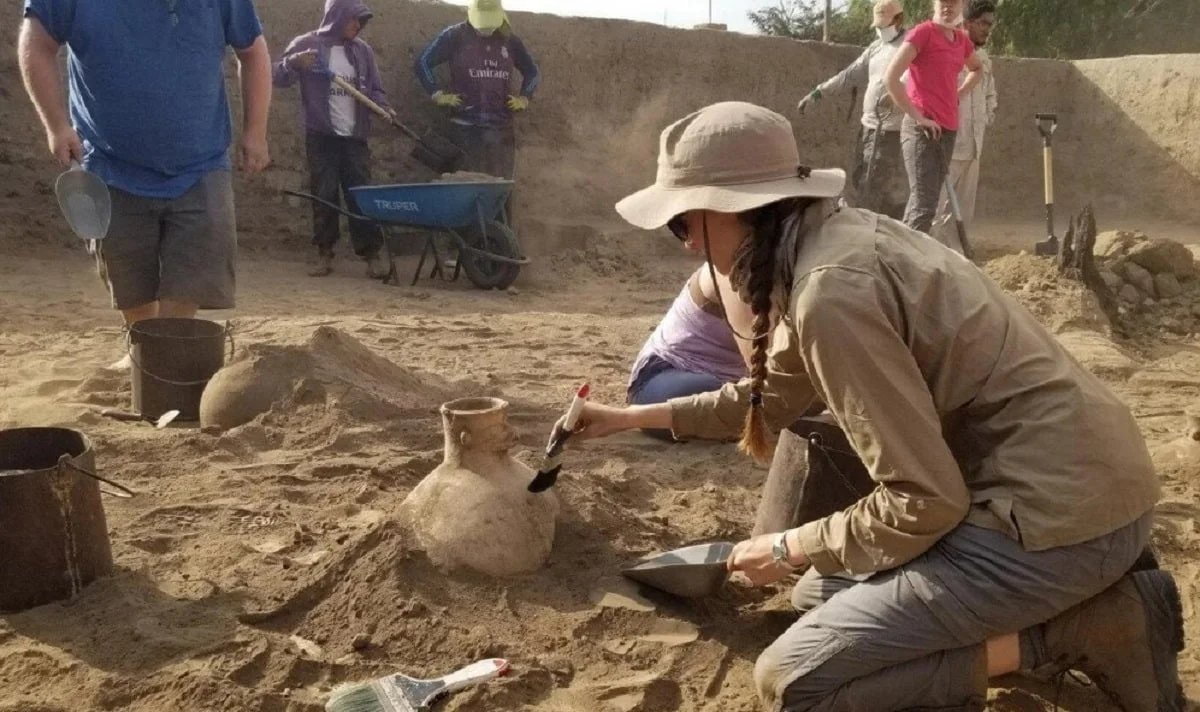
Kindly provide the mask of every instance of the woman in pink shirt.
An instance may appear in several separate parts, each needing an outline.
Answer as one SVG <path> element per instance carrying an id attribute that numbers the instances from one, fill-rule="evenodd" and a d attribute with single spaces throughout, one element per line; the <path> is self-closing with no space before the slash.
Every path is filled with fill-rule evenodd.
<path id="1" fill-rule="evenodd" d="M 906 115 L 902 127 L 901 142 L 910 188 L 910 196 L 903 221 L 913 229 L 928 233 L 934 220 L 942 187 L 949 169 L 959 122 L 959 97 L 970 92 L 981 79 L 983 66 L 966 32 L 956 28 L 962 17 L 964 0 L 934 0 L 934 18 L 911 29 L 888 69 L 887 90 L 895 103 Z M 960 87 L 957 79 L 965 66 L 969 71 Z M 907 85 L 901 83 L 901 77 L 908 71 Z"/>

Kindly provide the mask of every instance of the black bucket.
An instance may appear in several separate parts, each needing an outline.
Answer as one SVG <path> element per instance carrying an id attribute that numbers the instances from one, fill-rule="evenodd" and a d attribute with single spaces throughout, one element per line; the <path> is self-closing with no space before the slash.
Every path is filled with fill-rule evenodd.
<path id="1" fill-rule="evenodd" d="M 113 564 L 99 482 L 104 482 L 117 490 L 104 492 L 129 497 L 134 493 L 94 474 L 95 462 L 90 440 L 79 431 L 56 428 L 23 428 L 0 431 L 0 611 L 17 611 L 74 596 L 86 585 L 112 571 Z"/>
<path id="2" fill-rule="evenodd" d="M 232 338 L 230 326 L 199 319 L 177 318 L 158 318 L 136 322 L 129 329 L 129 344 L 132 363 L 132 397 L 134 410 L 146 419 L 156 420 L 168 411 L 179 410 L 176 420 L 183 422 L 198 422 L 200 401 L 206 385 L 225 364 L 225 345 L 228 340 L 232 351 Z"/>

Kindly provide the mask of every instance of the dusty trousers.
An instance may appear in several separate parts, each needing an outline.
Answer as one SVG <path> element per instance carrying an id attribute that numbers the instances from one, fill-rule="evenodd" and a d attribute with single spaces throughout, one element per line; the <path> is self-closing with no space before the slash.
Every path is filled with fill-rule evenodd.
<path id="1" fill-rule="evenodd" d="M 813 710 L 824 712 L 983 709 L 987 687 L 985 641 L 1036 626 L 1109 588 L 1130 570 L 1149 541 L 1153 512 L 1110 534 L 1080 544 L 1036 552 L 1026 551 L 1019 543 L 1002 532 L 963 523 L 917 559 L 897 568 L 881 572 L 860 581 L 848 576 L 822 577 L 811 571 L 802 577 L 793 600 L 807 606 L 818 602 L 768 648 L 757 661 L 754 680 L 767 709 L 790 712 Z"/>

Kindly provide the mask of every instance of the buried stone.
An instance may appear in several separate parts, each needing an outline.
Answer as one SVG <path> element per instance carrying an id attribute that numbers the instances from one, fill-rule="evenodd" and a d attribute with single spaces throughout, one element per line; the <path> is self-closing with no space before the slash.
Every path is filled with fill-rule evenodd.
<path id="1" fill-rule="evenodd" d="M 1183 290 L 1178 280 L 1174 274 L 1170 273 L 1161 273 L 1154 276 L 1154 282 L 1157 293 L 1160 299 L 1172 299 L 1182 294 Z"/>
<path id="2" fill-rule="evenodd" d="M 507 421 L 508 402 L 492 398 L 470 398 L 448 402 L 441 407 L 445 441 L 444 461 L 409 494 L 402 507 L 402 516 L 433 563 L 448 569 L 464 567 L 492 576 L 512 576 L 531 572 L 543 566 L 551 553 L 559 507 L 556 497 L 550 492 L 535 494 L 527 491 L 535 472 L 508 453 L 515 443 L 514 431 Z"/>

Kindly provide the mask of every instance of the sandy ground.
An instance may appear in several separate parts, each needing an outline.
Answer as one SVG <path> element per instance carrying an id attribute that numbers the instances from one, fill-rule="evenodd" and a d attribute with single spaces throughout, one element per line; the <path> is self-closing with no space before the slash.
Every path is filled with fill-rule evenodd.
<path id="1" fill-rule="evenodd" d="M 639 435 L 617 437 L 571 454 L 558 491 L 564 505 L 549 566 L 537 574 L 502 581 L 438 572 L 411 544 L 393 518 L 406 493 L 442 459 L 438 404 L 449 397 L 496 394 L 510 400 L 521 443 L 514 453 L 529 465 L 575 385 L 589 380 L 599 401 L 620 403 L 630 361 L 694 264 L 685 258 L 637 259 L 617 243 L 599 241 L 586 252 L 555 257 L 560 278 L 526 278 L 515 293 L 483 293 L 458 285 L 381 286 L 362 277 L 356 264 L 321 282 L 305 277 L 300 261 L 249 257 L 242 263 L 239 311 L 209 318 L 234 320 L 239 347 L 305 343 L 320 327 L 333 327 L 408 371 L 413 385 L 400 404 L 334 393 L 217 436 L 180 426 L 163 430 L 105 420 L 98 408 L 128 405 L 128 377 L 105 368 L 122 354 L 122 335 L 85 255 L 48 248 L 0 260 L 0 426 L 63 424 L 83 429 L 96 441 L 100 470 L 139 492 L 135 499 L 106 501 L 118 573 L 86 588 L 78 599 L 0 618 L 0 710 L 7 712 L 211 710 L 318 711 L 331 685 L 397 671 L 436 676 L 478 657 L 506 656 L 515 668 L 510 678 L 454 697 L 447 709 L 557 711 L 754 710 L 752 663 L 763 646 L 790 623 L 786 585 L 757 590 L 731 586 L 714 599 L 683 602 L 623 585 L 617 571 L 645 554 L 704 540 L 736 540 L 749 532 L 764 472 L 721 444 L 664 445 Z M 1200 342 L 1195 337 L 1115 345 L 1094 332 L 1076 332 L 1063 338 L 1129 401 L 1155 449 L 1179 440 L 1183 411 L 1200 393 Z M 1184 592 L 1189 647 L 1180 663 L 1189 696 L 1200 699 L 1200 625 L 1197 621 L 1200 461 L 1169 447 L 1157 455 L 1166 487 L 1154 539 Z M 1008 258 L 999 276 L 1052 324 L 1061 324 L 1061 296 L 1024 258 Z M 996 689 L 996 710 L 1040 710 L 1056 691 L 1029 685 Z M 1071 683 L 1060 694 L 1063 710 L 1107 710 L 1093 690 Z M 371 642 L 357 651 L 351 642 L 364 634 Z"/>

